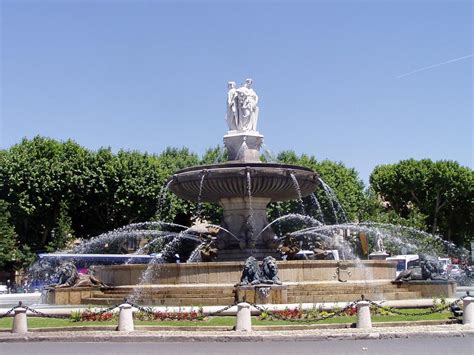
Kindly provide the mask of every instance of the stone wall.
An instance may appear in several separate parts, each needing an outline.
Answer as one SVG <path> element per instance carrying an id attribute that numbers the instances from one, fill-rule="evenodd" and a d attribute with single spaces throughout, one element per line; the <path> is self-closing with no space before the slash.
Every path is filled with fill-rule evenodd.
<path id="1" fill-rule="evenodd" d="M 287 282 L 350 281 L 369 280 L 395 280 L 395 263 L 375 260 L 367 261 L 323 261 L 307 260 L 305 261 L 277 261 L 281 282 Z M 154 268 L 149 284 L 170 284 L 168 285 L 185 284 L 234 284 L 239 283 L 244 262 L 213 262 L 206 263 L 161 264 L 150 266 Z M 140 279 L 148 265 L 114 265 L 112 266 L 98 266 L 94 267 L 97 277 L 109 286 L 119 286 L 140 284 Z"/>

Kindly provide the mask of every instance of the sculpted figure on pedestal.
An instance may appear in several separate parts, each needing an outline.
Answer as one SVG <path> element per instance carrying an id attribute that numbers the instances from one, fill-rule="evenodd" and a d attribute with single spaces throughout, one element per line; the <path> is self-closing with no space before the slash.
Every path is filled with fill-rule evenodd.
<path id="1" fill-rule="evenodd" d="M 276 259 L 271 256 L 266 256 L 263 261 L 262 270 L 261 283 L 281 285 L 282 283 L 279 278 L 278 273 L 278 267 L 276 263 Z"/>
<path id="2" fill-rule="evenodd" d="M 244 267 L 242 273 L 241 279 L 239 283 L 235 286 L 243 286 L 259 284 L 260 282 L 260 270 L 257 259 L 255 257 L 251 256 L 246 259 Z"/>
<path id="3" fill-rule="evenodd" d="M 236 83 L 232 81 L 229 81 L 228 84 L 227 105 L 227 109 L 226 118 L 229 130 L 238 130 L 238 109 L 237 105 L 238 99 L 237 101 Z"/>
<path id="4" fill-rule="evenodd" d="M 244 84 L 241 88 L 235 89 L 235 82 L 230 82 L 228 83 L 227 112 L 226 118 L 230 130 L 245 131 L 256 131 L 257 127 L 258 114 L 259 110 L 258 103 L 258 97 L 255 91 L 251 88 L 253 81 L 252 79 L 246 79 Z"/>

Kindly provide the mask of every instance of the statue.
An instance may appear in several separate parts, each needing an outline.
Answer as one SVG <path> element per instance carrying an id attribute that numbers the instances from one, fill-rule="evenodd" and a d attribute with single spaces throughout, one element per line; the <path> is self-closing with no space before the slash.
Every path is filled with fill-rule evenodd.
<path id="1" fill-rule="evenodd" d="M 260 271 L 257 259 L 255 257 L 251 256 L 246 259 L 241 278 L 240 282 L 235 286 L 243 286 L 259 284 L 260 282 Z"/>
<path id="2" fill-rule="evenodd" d="M 63 262 L 58 268 L 56 272 L 57 279 L 57 283 L 50 285 L 57 288 L 68 287 L 73 286 L 76 280 L 79 276 L 76 266 L 71 262 Z"/>
<path id="3" fill-rule="evenodd" d="M 49 285 L 53 288 L 78 287 L 108 287 L 104 283 L 94 276 L 90 274 L 85 275 L 79 274 L 75 265 L 71 262 L 63 262 L 59 267 L 56 273 L 58 280 L 56 284 Z"/>
<path id="4" fill-rule="evenodd" d="M 284 256 L 285 254 L 288 260 L 292 260 L 300 250 L 301 249 L 298 242 L 294 237 L 289 234 L 287 234 L 283 239 L 281 244 L 278 247 L 279 250 Z"/>
<path id="5" fill-rule="evenodd" d="M 200 251 L 201 255 L 201 260 L 204 262 L 211 262 L 215 260 L 217 256 L 218 249 L 216 244 L 214 240 L 209 240 L 208 242 L 204 244 Z"/>
<path id="6" fill-rule="evenodd" d="M 420 266 L 408 269 L 403 271 L 397 276 L 396 281 L 404 281 L 427 280 L 445 280 L 448 278 L 446 276 L 442 275 L 443 271 L 442 267 L 437 258 L 433 256 L 429 256 L 422 254 L 419 255 Z"/>
<path id="7" fill-rule="evenodd" d="M 236 83 L 232 81 L 228 81 L 228 88 L 229 90 L 227 96 L 227 111 L 226 118 L 229 130 L 238 130 L 238 115 L 237 100 Z"/>
<path id="8" fill-rule="evenodd" d="M 421 254 L 420 255 L 420 262 L 422 278 L 424 279 L 439 280 L 444 280 L 448 278 L 443 275 L 443 270 L 442 266 L 437 257 Z"/>
<path id="9" fill-rule="evenodd" d="M 246 79 L 244 85 L 236 90 L 235 87 L 235 82 L 228 82 L 227 111 L 226 119 L 230 130 L 245 131 L 256 131 L 258 117 L 259 107 L 257 106 L 258 102 L 258 97 L 255 91 L 251 88 L 253 81 L 252 79 Z"/>
<path id="10" fill-rule="evenodd" d="M 281 285 L 282 283 L 279 278 L 278 275 L 278 269 L 275 258 L 271 256 L 264 257 L 262 269 L 261 283 L 272 284 Z"/>

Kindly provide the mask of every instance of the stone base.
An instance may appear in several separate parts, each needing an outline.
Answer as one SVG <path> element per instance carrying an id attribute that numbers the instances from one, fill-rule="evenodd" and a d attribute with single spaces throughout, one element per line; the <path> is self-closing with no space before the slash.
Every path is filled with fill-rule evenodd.
<path id="1" fill-rule="evenodd" d="M 419 292 L 423 298 L 431 298 L 435 297 L 442 298 L 452 298 L 456 296 L 456 289 L 457 285 L 454 280 L 417 280 L 405 282 L 399 281 L 393 282 L 399 288 L 404 288 L 412 292 Z"/>
<path id="2" fill-rule="evenodd" d="M 260 155 L 259 151 L 263 142 L 263 135 L 256 131 L 229 131 L 227 135 L 223 137 L 225 147 L 227 148 L 229 161 L 259 162 L 260 162 Z"/>
<path id="3" fill-rule="evenodd" d="M 257 304 L 283 304 L 288 303 L 288 286 L 284 285 L 276 285 L 260 284 L 262 285 L 238 286 L 236 288 L 236 297 L 238 302 L 247 302 Z"/>
<path id="4" fill-rule="evenodd" d="M 44 301 L 48 304 L 65 305 L 73 305 L 81 304 L 82 299 L 86 299 L 94 297 L 96 293 L 100 293 L 104 289 L 89 287 L 67 287 L 61 288 L 51 289 L 46 292 Z"/>

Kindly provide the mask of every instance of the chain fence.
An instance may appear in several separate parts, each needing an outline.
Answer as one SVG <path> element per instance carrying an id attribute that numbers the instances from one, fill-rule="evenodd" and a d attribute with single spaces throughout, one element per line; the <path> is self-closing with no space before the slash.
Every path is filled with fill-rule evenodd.
<path id="1" fill-rule="evenodd" d="M 468 294 L 448 304 L 437 306 L 434 305 L 431 310 L 423 312 L 407 312 L 401 311 L 393 307 L 384 306 L 374 301 L 367 299 L 362 295 L 360 299 L 354 301 L 348 304 L 342 309 L 330 312 L 326 315 L 318 317 L 296 318 L 290 316 L 286 316 L 279 311 L 272 311 L 266 308 L 250 302 L 250 304 L 253 308 L 260 312 L 260 314 L 264 313 L 275 319 L 299 323 L 313 323 L 336 317 L 343 315 L 355 315 L 355 309 L 358 303 L 362 301 L 369 302 L 370 306 L 388 313 L 404 316 L 424 316 L 443 312 L 449 309 L 455 314 L 454 309 L 460 309 L 458 305 L 464 298 L 470 296 Z M 151 307 L 144 307 L 124 299 L 124 302 L 117 304 L 95 311 L 85 310 L 90 315 L 98 316 L 112 311 L 117 308 L 122 304 L 127 304 L 148 315 L 153 315 L 157 312 Z M 13 307 L 3 314 L 0 315 L 0 319 L 11 316 L 17 308 L 23 308 L 40 317 L 51 318 L 70 318 L 72 315 L 56 314 L 48 314 L 22 304 L 20 301 L 19 304 Z M 240 302 L 234 302 L 234 303 L 210 313 L 205 314 L 208 317 L 216 316 L 226 311 L 235 306 Z M 348 310 L 353 310 L 348 314 Z M 304 316 L 304 314 L 299 315 Z"/>
<path id="2" fill-rule="evenodd" d="M 453 309 L 453 307 L 457 307 L 460 302 L 466 297 L 468 297 L 467 295 L 461 297 L 450 303 L 443 306 L 433 306 L 430 311 L 420 312 L 406 312 L 400 311 L 393 307 L 383 306 L 374 301 L 370 300 L 365 300 L 373 306 L 378 309 L 380 309 L 386 312 L 398 315 L 407 316 L 424 316 L 443 312 L 449 309 Z"/>

